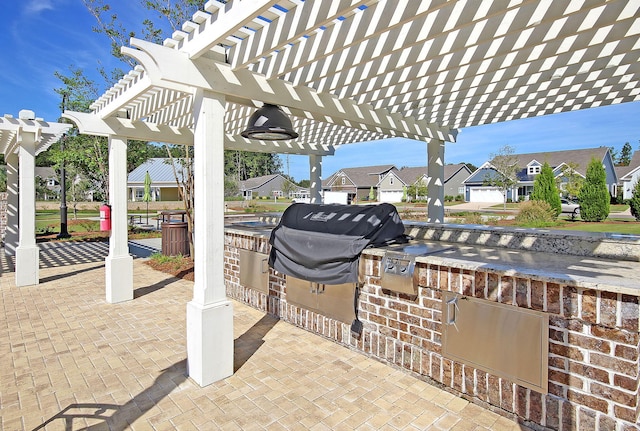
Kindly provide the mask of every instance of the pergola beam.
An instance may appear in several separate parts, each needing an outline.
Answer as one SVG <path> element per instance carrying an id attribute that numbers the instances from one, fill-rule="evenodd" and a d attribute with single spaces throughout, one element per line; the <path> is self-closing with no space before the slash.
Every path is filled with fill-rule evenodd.
<path id="1" fill-rule="evenodd" d="M 454 143 L 458 131 L 449 128 L 390 113 L 384 109 L 375 109 L 368 104 L 359 105 L 348 99 L 340 99 L 329 94 L 322 94 L 308 87 L 296 86 L 280 79 L 270 79 L 245 69 L 233 71 L 229 65 L 206 58 L 191 60 L 184 53 L 148 42 L 132 38 L 131 45 L 139 49 L 123 47 L 121 52 L 132 57 L 142 64 L 153 84 L 159 86 L 195 87 L 224 94 L 235 102 L 244 100 L 248 105 L 257 100 L 286 107 L 292 115 L 304 118 L 311 118 L 317 121 L 338 124 L 346 127 L 368 130 L 392 136 L 421 140 L 438 139 Z"/>
<path id="2" fill-rule="evenodd" d="M 102 119 L 93 114 L 70 111 L 65 111 L 62 116 L 74 122 L 78 127 L 80 133 L 85 134 L 107 137 L 112 136 L 120 136 L 135 140 L 141 140 L 157 142 L 164 142 L 172 144 L 189 145 L 193 145 L 193 131 L 187 128 L 178 129 L 178 128 L 139 121 L 133 122 L 127 118 L 110 117 Z"/>
<path id="3" fill-rule="evenodd" d="M 71 111 L 65 111 L 62 116 L 78 124 L 79 133 L 105 137 L 118 136 L 129 139 L 183 145 L 193 145 L 193 130 L 186 128 L 177 128 L 138 121 L 134 122 L 125 118 L 110 117 L 105 119 L 101 119 L 90 113 L 83 113 Z M 226 134 L 224 148 L 229 149 L 254 152 L 267 152 L 271 153 L 331 155 L 336 151 L 333 146 L 325 144 L 311 144 L 294 141 L 257 141 L 249 140 L 239 135 Z"/>
<path id="4" fill-rule="evenodd" d="M 205 5 L 205 9 L 211 13 L 209 19 L 199 24 L 199 28 L 198 37 L 184 42 L 181 51 L 187 53 L 190 58 L 195 59 L 200 57 L 214 47 L 223 42 L 239 30 L 247 23 L 257 18 L 272 6 L 279 2 L 276 0 L 244 0 L 242 3 L 238 2 L 231 7 L 227 8 L 223 4 L 212 1 L 210 1 Z"/>

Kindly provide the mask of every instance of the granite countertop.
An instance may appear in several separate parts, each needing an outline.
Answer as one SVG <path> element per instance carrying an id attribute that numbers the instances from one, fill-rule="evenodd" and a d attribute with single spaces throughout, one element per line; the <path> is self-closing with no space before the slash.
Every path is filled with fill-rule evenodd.
<path id="1" fill-rule="evenodd" d="M 412 240 L 408 245 L 419 245 L 427 248 L 427 253 L 416 257 L 417 262 L 447 266 L 470 270 L 481 270 L 496 271 L 506 275 L 521 276 L 531 276 L 551 282 L 596 290 L 627 294 L 635 296 L 640 296 L 640 262 L 609 259 L 586 256 L 578 256 L 549 252 L 510 249 L 504 248 L 426 240 Z M 224 230 L 228 233 L 261 237 L 269 237 L 274 224 L 266 222 L 241 222 L 226 225 Z M 382 256 L 391 248 L 366 248 L 362 254 Z"/>
<path id="2" fill-rule="evenodd" d="M 625 261 L 581 256 L 576 256 L 547 252 L 516 250 L 502 248 L 423 240 L 414 240 L 408 243 L 426 245 L 428 254 L 416 257 L 416 262 L 449 266 L 470 270 L 491 270 L 514 276 L 531 276 L 553 282 L 604 291 L 640 296 L 640 262 Z M 365 254 L 383 256 L 387 248 L 366 249 Z"/>

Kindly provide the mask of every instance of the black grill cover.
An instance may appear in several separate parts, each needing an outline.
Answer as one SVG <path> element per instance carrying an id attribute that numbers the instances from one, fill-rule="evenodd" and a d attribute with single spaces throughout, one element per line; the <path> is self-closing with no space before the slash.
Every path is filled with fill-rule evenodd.
<path id="1" fill-rule="evenodd" d="M 339 284 L 358 281 L 358 259 L 363 249 L 370 246 L 380 246 L 396 242 L 406 242 L 403 224 L 395 207 L 390 204 L 384 204 L 364 206 L 329 204 L 293 204 L 285 210 L 277 227 L 272 231 L 270 239 L 271 249 L 269 260 L 269 265 L 279 272 L 302 279 L 325 284 Z"/>

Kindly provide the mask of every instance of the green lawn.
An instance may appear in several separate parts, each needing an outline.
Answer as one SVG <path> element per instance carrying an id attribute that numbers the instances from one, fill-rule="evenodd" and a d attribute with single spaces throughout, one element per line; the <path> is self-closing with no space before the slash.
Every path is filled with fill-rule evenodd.
<path id="1" fill-rule="evenodd" d="M 604 232 L 640 235 L 640 222 L 627 218 L 616 218 L 616 214 L 626 210 L 629 205 L 612 205 L 609 218 L 603 222 L 586 222 L 579 220 L 572 221 L 563 215 L 555 226 L 549 226 L 548 229 L 594 232 Z M 68 211 L 68 231 L 72 233 L 77 232 L 99 232 L 98 211 L 84 210 L 77 213 L 78 220 L 74 220 L 73 211 Z M 59 232 L 60 222 L 59 210 L 37 210 L 36 215 L 36 232 L 42 234 Z M 259 213 L 264 212 L 283 212 L 290 203 L 280 201 L 276 202 L 264 200 L 253 201 L 250 207 L 243 209 L 247 212 Z M 497 223 L 493 221 L 486 223 L 510 226 L 518 226 L 511 221 L 505 220 Z M 509 213 L 515 213 L 518 204 L 508 204 Z M 494 212 L 488 212 L 484 215 L 494 216 L 497 221 L 505 216 L 499 216 Z M 133 213 L 145 215 L 147 211 L 130 211 Z M 461 213 L 460 218 L 464 220 L 465 216 Z M 496 209 L 502 209 L 501 203 Z M 234 204 L 229 202 L 230 207 Z"/>
<path id="2" fill-rule="evenodd" d="M 640 222 L 633 220 L 609 219 L 602 222 L 585 222 L 581 221 L 567 222 L 556 228 L 564 230 L 591 232 L 603 232 L 640 235 Z"/>

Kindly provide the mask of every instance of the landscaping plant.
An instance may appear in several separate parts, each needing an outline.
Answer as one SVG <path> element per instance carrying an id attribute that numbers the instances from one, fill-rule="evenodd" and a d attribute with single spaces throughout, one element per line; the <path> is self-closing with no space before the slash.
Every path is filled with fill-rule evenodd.
<path id="1" fill-rule="evenodd" d="M 561 202 L 559 192 L 557 188 L 554 176 L 553 171 L 549 164 L 545 162 L 541 169 L 540 174 L 538 174 L 534 182 L 534 188 L 529 199 L 537 201 L 543 201 L 547 203 L 555 213 L 556 218 L 561 212 Z"/>
<path id="2" fill-rule="evenodd" d="M 551 207 L 546 201 L 540 200 L 530 200 L 520 204 L 520 209 L 515 219 L 517 224 L 524 227 L 548 227 L 554 225 L 557 215 L 554 208 Z"/>
<path id="3" fill-rule="evenodd" d="M 630 209 L 631 213 L 634 217 L 636 221 L 640 221 L 640 181 L 636 181 L 633 192 L 632 197 L 629 201 Z"/>
<path id="4" fill-rule="evenodd" d="M 584 221 L 597 222 L 603 221 L 608 217 L 610 209 L 610 196 L 606 182 L 606 173 L 601 162 L 593 157 L 587 168 L 585 180 L 578 197 L 580 205 L 580 216 Z"/>

